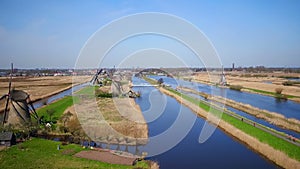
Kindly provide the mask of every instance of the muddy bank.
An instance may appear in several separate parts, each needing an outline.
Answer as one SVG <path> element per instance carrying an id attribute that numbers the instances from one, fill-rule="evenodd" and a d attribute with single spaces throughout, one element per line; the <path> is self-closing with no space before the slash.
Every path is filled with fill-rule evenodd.
<path id="1" fill-rule="evenodd" d="M 266 157 L 278 165 L 285 168 L 300 168 L 300 162 L 296 160 L 289 157 L 284 153 L 275 149 L 267 144 L 261 142 L 255 138 L 247 134 L 224 121 L 220 120 L 219 124 L 218 122 L 218 127 L 227 133 L 246 144 L 250 148 Z M 207 119 L 208 114 L 209 113 L 199 108 L 200 107 L 183 99 L 179 96 L 163 88 L 159 88 L 159 90 L 163 93 L 168 95 L 174 98 L 182 104 L 188 107 L 189 108 L 198 115 L 205 119 Z M 209 120 L 211 123 L 215 124 L 214 119 Z"/>

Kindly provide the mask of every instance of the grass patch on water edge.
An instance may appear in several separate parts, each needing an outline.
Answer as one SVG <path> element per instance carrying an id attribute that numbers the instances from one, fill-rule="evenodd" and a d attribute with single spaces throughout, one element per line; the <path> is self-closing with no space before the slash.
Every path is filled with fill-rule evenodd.
<path id="1" fill-rule="evenodd" d="M 222 115 L 222 120 L 234 126 L 247 134 L 256 138 L 261 142 L 265 143 L 278 150 L 283 152 L 289 156 L 289 157 L 297 160 L 300 161 L 300 149 L 299 147 L 273 135 L 257 128 L 249 124 L 245 123 L 240 120 L 228 115 L 224 113 Z M 206 111 L 209 111 L 214 114 L 218 114 L 222 113 L 221 111 L 216 109 L 205 103 L 183 94 L 173 89 L 169 88 L 164 88 L 171 92 L 194 104 L 197 104 L 198 106 Z"/>
<path id="2" fill-rule="evenodd" d="M 253 92 L 265 95 L 272 96 L 279 99 L 292 98 L 299 98 L 298 96 L 288 95 L 282 94 L 278 94 L 274 92 L 271 92 L 257 89 L 247 88 L 243 88 Z"/>
<path id="3" fill-rule="evenodd" d="M 36 138 L 32 138 L 32 139 L 20 144 L 13 146 L 5 150 L 0 151 L 0 168 L 10 168 L 14 169 L 35 168 L 91 168 L 108 169 L 106 168 L 115 169 L 119 169 L 148 168 L 148 164 L 144 161 L 138 162 L 135 166 L 131 166 L 111 164 L 101 162 L 97 161 L 73 157 L 74 154 L 83 150 L 87 150 L 81 147 L 81 146 L 73 144 L 65 145 L 61 145 L 61 142 L 58 142 Z M 60 145 L 61 150 L 57 150 L 57 145 Z"/>
<path id="4" fill-rule="evenodd" d="M 49 121 L 56 121 L 61 117 L 66 109 L 74 104 L 79 102 L 78 94 L 79 95 L 94 95 L 94 94 L 96 87 L 97 86 L 89 86 L 85 87 L 75 93 L 77 95 L 71 96 L 66 96 L 49 104 L 44 106 L 44 107 L 38 109 L 37 112 L 37 113 L 39 116 L 40 117 L 44 116 L 44 120 Z M 50 119 L 50 114 L 51 114 L 51 120 Z M 52 111 L 52 114 L 50 112 Z"/>

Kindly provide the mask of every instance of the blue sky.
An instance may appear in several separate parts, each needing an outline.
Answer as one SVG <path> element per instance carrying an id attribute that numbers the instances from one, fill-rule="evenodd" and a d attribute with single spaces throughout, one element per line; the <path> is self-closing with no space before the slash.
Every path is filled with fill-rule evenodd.
<path id="1" fill-rule="evenodd" d="M 131 14 L 146 12 L 160 12 L 172 14 L 182 18 L 190 22 L 200 29 L 209 39 L 216 49 L 223 64 L 228 68 L 233 62 L 238 66 L 253 66 L 262 65 L 266 66 L 295 67 L 300 67 L 300 1 L 296 0 L 214 0 L 200 1 L 202 0 L 189 1 L 176 1 L 172 0 L 152 1 L 135 0 L 125 1 L 78 1 L 64 0 L 60 1 L 32 0 L 0 0 L 0 68 L 8 68 L 12 61 L 18 68 L 70 68 L 74 67 L 76 60 L 81 49 L 91 35 L 103 26 L 118 18 Z M 147 52 L 152 54 L 156 52 Z M 109 59 L 113 60 L 113 56 Z"/>

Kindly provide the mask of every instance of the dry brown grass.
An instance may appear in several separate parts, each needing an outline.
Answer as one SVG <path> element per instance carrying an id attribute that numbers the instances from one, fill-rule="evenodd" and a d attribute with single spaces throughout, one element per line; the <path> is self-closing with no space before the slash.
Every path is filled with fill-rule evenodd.
<path id="1" fill-rule="evenodd" d="M 150 166 L 150 169 L 159 169 L 159 165 L 158 162 L 151 161 L 147 161 L 149 166 Z"/>
<path id="2" fill-rule="evenodd" d="M 81 124 L 87 133 L 92 135 L 96 141 L 102 142 L 104 143 L 108 142 L 108 143 L 132 145 L 139 144 L 146 144 L 148 137 L 148 128 L 139 106 L 135 102 L 133 99 L 125 97 L 118 98 L 118 97 L 111 98 L 111 97 L 86 96 L 80 95 L 81 100 L 77 107 L 75 106 Z M 102 93 L 111 93 L 111 86 L 103 86 L 95 90 Z M 124 82 L 122 86 L 125 92 L 129 89 L 127 83 L 129 82 Z"/>
<path id="3" fill-rule="evenodd" d="M 147 125 L 141 115 L 141 111 L 140 111 L 139 107 L 137 107 L 133 108 L 131 104 L 127 103 L 132 103 L 132 99 L 128 98 L 118 98 L 117 102 L 115 103 L 112 98 L 99 98 L 98 101 L 99 109 L 106 121 L 117 131 L 121 133 L 126 136 L 129 136 L 135 138 L 147 138 L 148 136 L 148 132 Z M 119 104 L 117 109 L 115 104 Z M 137 118 L 138 119 L 133 119 L 133 118 Z M 139 110 L 139 112 L 137 111 L 135 110 Z M 133 105 L 137 106 L 136 104 Z M 130 101 L 128 102 L 125 101 Z M 134 108 L 139 108 L 137 109 Z M 124 110 L 129 110 L 127 111 Z"/>

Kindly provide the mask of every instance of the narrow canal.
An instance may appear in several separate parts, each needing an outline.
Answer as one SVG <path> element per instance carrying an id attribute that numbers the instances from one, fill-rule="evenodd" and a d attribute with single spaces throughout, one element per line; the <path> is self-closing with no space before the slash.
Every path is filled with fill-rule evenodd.
<path id="1" fill-rule="evenodd" d="M 35 109 L 39 108 L 45 105 L 45 104 L 49 104 L 53 102 L 66 96 L 69 96 L 73 94 L 73 92 L 75 92 L 79 90 L 88 85 L 90 84 L 88 83 L 82 83 L 84 84 L 80 84 L 72 87 L 73 88 L 68 89 L 56 94 L 43 99 L 35 102 L 34 101 L 33 105 Z"/>
<path id="2" fill-rule="evenodd" d="M 150 155 L 157 147 L 161 147 L 162 143 L 157 143 L 155 144 L 151 143 L 151 138 L 155 137 L 169 129 L 175 121 L 181 110 L 184 115 L 188 117 L 193 117 L 196 119 L 194 125 L 181 142 L 169 150 L 161 154 L 149 157 L 150 160 L 157 161 L 159 164 L 161 169 L 177 169 L 187 168 L 191 169 L 206 168 L 250 168 L 248 169 L 257 168 L 279 168 L 268 160 L 254 152 L 238 141 L 217 128 L 211 137 L 205 142 L 201 144 L 198 141 L 200 132 L 205 122 L 202 118 L 194 117 L 196 116 L 191 110 L 180 104 L 174 99 L 168 96 L 163 95 L 155 87 L 134 87 L 134 91 L 141 91 L 141 97 L 136 99 L 137 104 L 141 107 L 145 118 L 148 124 L 150 141 L 146 146 L 139 148 L 143 151 L 147 151 Z M 137 84 L 146 82 L 144 80 L 137 78 L 133 78 L 133 83 Z M 191 121 L 181 121 L 181 126 L 186 126 L 190 125 Z M 158 111 L 161 107 L 161 100 L 166 100 L 166 104 L 160 112 Z M 168 140 L 177 139 L 176 133 L 173 138 L 168 138 Z"/>

